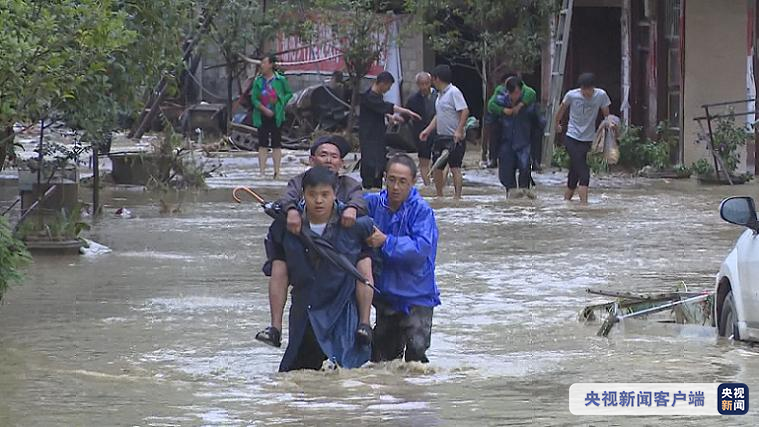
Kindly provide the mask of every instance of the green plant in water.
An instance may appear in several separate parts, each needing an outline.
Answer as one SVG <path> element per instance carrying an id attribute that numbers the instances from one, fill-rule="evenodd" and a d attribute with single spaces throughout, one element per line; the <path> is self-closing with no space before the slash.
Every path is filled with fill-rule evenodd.
<path id="1" fill-rule="evenodd" d="M 679 165 L 675 165 L 673 169 L 677 176 L 682 177 L 689 177 L 692 173 L 691 169 L 687 166 L 683 164 L 677 164 Z"/>
<path id="2" fill-rule="evenodd" d="M 568 153 L 565 147 L 559 146 L 554 149 L 551 165 L 555 167 L 562 169 L 569 169 L 570 161 Z"/>
<path id="3" fill-rule="evenodd" d="M 642 128 L 637 126 L 627 126 L 622 129 L 619 141 L 620 159 L 620 163 L 624 166 L 639 169 L 643 167 L 644 162 L 639 152 L 640 150 Z"/>
<path id="4" fill-rule="evenodd" d="M 700 159 L 692 165 L 691 169 L 697 176 L 702 177 L 706 177 L 713 176 L 715 171 L 713 166 L 708 160 L 704 159 Z"/>
<path id="5" fill-rule="evenodd" d="M 645 142 L 641 147 L 645 166 L 649 166 L 649 165 L 658 169 L 664 169 L 670 165 L 670 147 L 665 143 L 663 143 L 646 139 Z"/>
<path id="6" fill-rule="evenodd" d="M 69 215 L 63 210 L 52 218 L 43 218 L 42 222 L 31 219 L 21 224 L 15 236 L 21 240 L 36 239 L 47 239 L 55 241 L 78 239 L 82 231 L 89 230 L 91 226 L 83 221 L 81 215 L 81 207 L 77 205 Z"/>
<path id="7" fill-rule="evenodd" d="M 678 145 L 678 134 L 672 127 L 669 121 L 665 120 L 658 123 L 656 129 L 656 138 L 658 142 L 667 145 L 671 149 L 675 149 Z"/>
<path id="8" fill-rule="evenodd" d="M 593 173 L 597 175 L 603 173 L 608 172 L 609 166 L 607 161 L 602 153 L 590 153 L 587 159 L 588 165 Z"/>
<path id="9" fill-rule="evenodd" d="M 624 129 L 619 141 L 620 151 L 620 161 L 623 166 L 633 168 L 637 170 L 647 166 L 651 166 L 658 169 L 665 169 L 671 165 L 671 156 L 672 150 L 676 148 L 678 141 L 676 135 L 667 122 L 661 122 L 657 125 L 656 134 L 656 140 L 651 140 L 644 135 L 641 127 L 635 126 L 629 126 Z"/>
<path id="10" fill-rule="evenodd" d="M 740 161 L 740 151 L 753 136 L 744 126 L 740 126 L 735 123 L 735 118 L 732 114 L 727 117 L 718 119 L 716 127 L 713 132 L 713 149 L 720 158 L 726 171 L 732 175 L 736 170 Z"/>
<path id="11" fill-rule="evenodd" d="M 22 278 L 21 269 L 30 263 L 31 258 L 24 244 L 14 236 L 5 217 L 0 217 L 0 302 L 4 292 L 10 284 L 20 282 Z"/>
<path id="12" fill-rule="evenodd" d="M 167 192 L 170 188 L 195 189 L 204 188 L 206 185 L 205 178 L 221 167 L 220 162 L 211 162 L 206 159 L 197 158 L 192 148 L 187 144 L 181 134 L 175 132 L 169 123 L 165 123 L 164 137 L 153 144 L 156 166 L 148 169 L 150 177 L 146 186 L 151 191 Z M 202 145 L 201 138 L 198 145 Z"/>

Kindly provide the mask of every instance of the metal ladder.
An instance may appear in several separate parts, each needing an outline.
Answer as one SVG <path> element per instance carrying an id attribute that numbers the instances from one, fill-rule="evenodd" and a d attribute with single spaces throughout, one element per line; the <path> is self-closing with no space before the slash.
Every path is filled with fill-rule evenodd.
<path id="1" fill-rule="evenodd" d="M 565 69 L 569 38 L 572 19 L 573 7 L 574 0 L 563 0 L 561 9 L 559 12 L 552 36 L 554 37 L 551 55 L 551 63 L 550 96 L 546 111 L 547 127 L 544 135 L 543 152 L 542 160 L 544 165 L 550 165 L 552 160 L 554 147 L 556 125 L 555 124 L 555 116 L 562 100 Z"/>

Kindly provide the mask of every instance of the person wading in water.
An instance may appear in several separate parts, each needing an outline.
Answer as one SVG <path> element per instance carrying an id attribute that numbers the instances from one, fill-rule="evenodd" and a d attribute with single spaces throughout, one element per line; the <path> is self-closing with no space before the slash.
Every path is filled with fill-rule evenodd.
<path id="1" fill-rule="evenodd" d="M 570 166 L 567 181 L 567 187 L 564 199 L 570 202 L 577 190 L 582 204 L 588 204 L 588 199 L 590 176 L 590 169 L 587 162 L 587 156 L 596 132 L 596 121 L 600 110 L 605 118 L 610 114 L 609 109 L 611 102 L 606 92 L 602 89 L 595 87 L 594 75 L 590 73 L 583 73 L 578 80 L 579 88 L 568 91 L 563 100 L 555 117 L 557 133 L 561 133 L 563 129 L 561 123 L 568 109 L 569 117 L 564 143 L 570 158 Z"/>
<path id="2" fill-rule="evenodd" d="M 289 316 L 289 342 L 279 368 L 282 372 L 300 369 L 321 369 L 325 359 L 343 368 L 358 368 L 369 360 L 372 331 L 369 324 L 373 290 L 370 286 L 357 281 L 354 275 L 317 256 L 304 245 L 303 240 L 288 231 L 285 218 L 278 218 L 270 227 L 268 238 L 271 244 L 274 269 L 269 284 L 269 298 L 271 313 L 271 325 L 256 335 L 257 340 L 276 347 L 280 347 L 283 313 L 287 298 L 287 289 L 292 283 L 292 300 Z M 352 227 L 343 227 L 340 223 L 342 205 L 336 200 L 337 175 L 325 167 L 317 166 L 306 172 L 303 178 L 304 203 L 300 207 L 303 214 L 302 233 L 308 233 L 314 239 L 324 239 L 351 262 L 366 279 L 372 280 L 371 251 L 365 242 L 374 230 L 373 220 L 366 216 L 358 218 Z"/>
<path id="3" fill-rule="evenodd" d="M 374 331 L 373 361 L 386 361 L 404 357 L 406 361 L 428 362 L 426 352 L 431 343 L 433 308 L 440 304 L 439 293 L 435 279 L 435 265 L 438 237 L 438 231 L 433 211 L 414 186 L 417 176 L 417 169 L 413 160 L 404 153 L 393 157 L 388 161 L 385 181 L 386 189 L 379 193 L 366 195 L 369 215 L 374 219 L 377 229 L 366 242 L 371 246 L 378 249 L 378 256 L 374 258 L 381 264 L 376 286 L 379 291 L 374 298 L 376 313 L 376 324 Z"/>

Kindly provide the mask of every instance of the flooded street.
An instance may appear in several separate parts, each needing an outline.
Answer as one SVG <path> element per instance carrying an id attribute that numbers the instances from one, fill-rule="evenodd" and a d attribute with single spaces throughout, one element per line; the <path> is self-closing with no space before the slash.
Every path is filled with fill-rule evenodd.
<path id="1" fill-rule="evenodd" d="M 614 330 L 608 339 L 596 337 L 597 323 L 585 325 L 577 321 L 577 313 L 588 304 L 605 300 L 585 294 L 587 288 L 639 292 L 670 291 L 683 282 L 696 288 L 710 288 L 719 266 L 742 230 L 719 220 L 718 203 L 728 195 L 759 195 L 757 184 L 735 187 L 703 187 L 690 180 L 669 182 L 640 179 L 604 179 L 591 190 L 591 205 L 586 208 L 560 201 L 564 174 L 538 176 L 539 200 L 507 200 L 489 171 L 471 171 L 467 180 L 483 185 L 466 187 L 463 202 L 430 199 L 440 228 L 437 274 L 442 303 L 435 311 L 429 366 L 396 362 L 337 372 L 275 373 L 284 350 L 256 343 L 254 333 L 269 323 L 266 279 L 260 271 L 264 258 L 262 240 L 271 221 L 254 203 L 232 204 L 230 187 L 251 181 L 240 172 L 210 180 L 211 190 L 182 194 L 181 213 L 171 216 L 160 215 L 157 195 L 123 187 L 104 191 L 105 215 L 95 223 L 88 237 L 113 249 L 112 253 L 94 257 L 36 258 L 23 284 L 7 291 L 0 312 L 0 425 L 354 425 L 477 426 L 490 425 L 619 424 L 696 425 L 697 418 L 579 418 L 568 413 L 568 387 L 575 382 L 730 382 L 759 383 L 759 353 L 749 346 L 718 339 L 711 329 L 631 321 Z M 114 210 L 128 206 L 135 218 L 115 217 Z M 279 194 L 286 181 L 263 191 L 269 198 Z M 739 422 L 759 425 L 755 410 Z M 302 167 L 292 158 L 285 171 L 293 173 Z M 707 421 L 727 424 L 737 420 L 717 417 Z"/>

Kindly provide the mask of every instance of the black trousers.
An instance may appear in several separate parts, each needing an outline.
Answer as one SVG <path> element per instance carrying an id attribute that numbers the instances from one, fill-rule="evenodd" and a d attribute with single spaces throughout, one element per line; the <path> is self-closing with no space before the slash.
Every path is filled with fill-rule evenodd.
<path id="1" fill-rule="evenodd" d="M 495 120 L 494 122 L 489 125 L 489 152 L 488 158 L 490 162 L 497 162 L 499 158 L 501 142 L 502 132 L 502 127 L 499 120 Z"/>
<path id="2" fill-rule="evenodd" d="M 408 314 L 397 312 L 382 304 L 375 304 L 376 312 L 376 324 L 374 330 L 372 353 L 372 362 L 388 361 L 398 359 L 404 356 L 407 362 L 416 361 L 424 363 L 429 363 L 426 352 L 431 343 L 431 332 L 433 312 L 433 307 L 413 306 Z"/>
<path id="3" fill-rule="evenodd" d="M 578 185 L 581 186 L 588 186 L 590 181 L 590 169 L 587 162 L 587 156 L 591 146 L 591 142 L 580 141 L 565 135 L 565 146 L 570 158 L 570 165 L 568 177 L 567 187 L 572 190 L 576 189 Z"/>
<path id="4" fill-rule="evenodd" d="M 539 169 L 542 162 L 543 133 L 541 128 L 541 131 L 534 130 L 538 135 L 531 135 L 531 143 L 530 152 L 531 162 L 533 169 Z"/>
<path id="5" fill-rule="evenodd" d="M 381 189 L 383 186 L 383 178 L 386 166 L 377 164 L 364 164 L 363 159 L 360 168 L 360 173 L 362 181 L 362 187 L 365 189 L 377 188 Z"/>
<path id="6" fill-rule="evenodd" d="M 275 118 L 271 118 L 263 116 L 261 126 L 258 130 L 259 147 L 266 147 L 274 149 L 282 147 L 281 142 L 281 128 L 277 127 Z"/>

